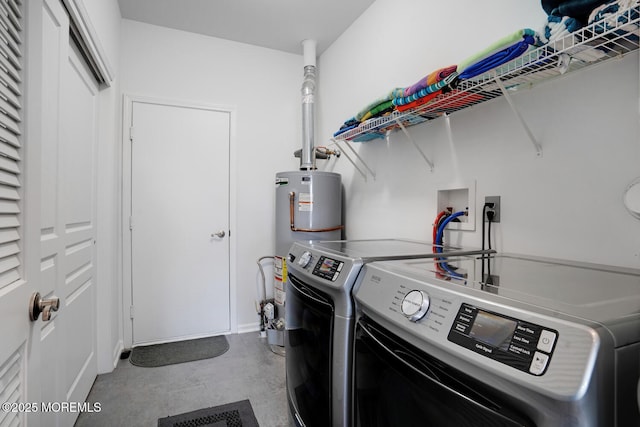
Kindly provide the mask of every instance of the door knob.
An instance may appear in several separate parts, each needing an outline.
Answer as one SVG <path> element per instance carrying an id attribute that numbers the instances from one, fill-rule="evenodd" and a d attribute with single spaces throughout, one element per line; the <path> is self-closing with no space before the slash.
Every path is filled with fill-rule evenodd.
<path id="1" fill-rule="evenodd" d="M 52 298 L 46 299 L 41 298 L 40 292 L 34 292 L 30 298 L 29 309 L 29 316 L 31 321 L 37 320 L 41 312 L 42 314 L 42 321 L 49 321 L 51 317 L 51 311 L 57 311 L 59 308 L 60 301 L 58 297 L 53 296 Z"/>
<path id="2" fill-rule="evenodd" d="M 211 237 L 216 237 L 221 238 L 225 237 L 226 234 L 225 230 L 221 230 L 219 231 L 211 234 Z"/>

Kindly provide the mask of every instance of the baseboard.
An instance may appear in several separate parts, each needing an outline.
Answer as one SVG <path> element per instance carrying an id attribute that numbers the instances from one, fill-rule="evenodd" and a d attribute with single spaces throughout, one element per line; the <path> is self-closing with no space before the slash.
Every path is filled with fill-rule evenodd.
<path id="1" fill-rule="evenodd" d="M 242 325 L 238 325 L 238 328 L 237 333 L 239 334 L 251 332 L 256 332 L 260 330 L 260 326 L 259 322 L 255 322 L 255 323 L 246 324 Z"/>

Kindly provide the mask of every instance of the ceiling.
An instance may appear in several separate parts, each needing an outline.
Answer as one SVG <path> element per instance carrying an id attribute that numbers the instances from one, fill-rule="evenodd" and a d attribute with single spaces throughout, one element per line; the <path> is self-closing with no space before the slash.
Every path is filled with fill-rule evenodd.
<path id="1" fill-rule="evenodd" d="M 165 27 L 211 36 L 302 55 L 301 41 L 307 39 L 316 39 L 318 56 L 335 41 L 375 0 L 173 0 L 118 0 L 122 17 L 128 19 Z"/>

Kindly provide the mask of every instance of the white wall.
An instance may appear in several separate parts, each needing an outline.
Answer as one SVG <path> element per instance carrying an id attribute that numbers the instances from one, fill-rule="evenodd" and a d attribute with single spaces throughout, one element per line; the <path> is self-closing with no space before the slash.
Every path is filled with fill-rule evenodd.
<path id="1" fill-rule="evenodd" d="M 622 191 L 640 172 L 640 135 L 638 115 L 638 54 L 588 69 L 514 94 L 513 99 L 545 150 L 540 159 L 503 98 L 453 114 L 450 118 L 453 137 L 450 144 L 444 118 L 408 129 L 413 138 L 436 164 L 433 173 L 400 131 L 392 134 L 388 141 L 380 140 L 353 145 L 376 172 L 376 179 L 365 181 L 344 158 L 325 164 L 324 168 L 342 173 L 346 191 L 347 238 L 404 237 L 431 240 L 431 225 L 437 213 L 436 190 L 460 183 L 477 182 L 476 231 L 450 231 L 449 242 L 480 247 L 480 212 L 485 195 L 502 195 L 502 222 L 494 227 L 497 250 L 635 267 L 640 267 L 640 224 L 623 209 Z M 414 0 L 377 0 L 319 59 L 319 142 L 328 141 L 344 120 L 354 115 L 361 107 L 395 87 L 406 87 L 435 69 L 458 62 L 518 28 L 540 29 L 546 16 L 537 2 L 512 2 L 508 0 L 493 1 L 492 7 L 470 0 L 457 1 L 453 12 L 452 5 Z"/>
<path id="2" fill-rule="evenodd" d="M 114 75 L 117 75 L 119 59 L 119 33 L 121 17 L 118 0 L 74 0 L 82 4 L 91 18 L 91 23 L 98 37 L 97 41 L 103 50 L 109 63 L 113 69 Z"/>
<path id="3" fill-rule="evenodd" d="M 239 332 L 257 328 L 259 319 L 255 310 L 257 267 L 256 260 L 263 255 L 272 255 L 274 251 L 274 212 L 275 172 L 295 169 L 299 166 L 292 154 L 300 145 L 301 124 L 300 87 L 302 80 L 302 56 L 150 25 L 123 19 L 121 39 L 121 92 L 126 94 L 210 104 L 234 106 L 237 113 L 235 147 L 237 159 L 231 166 L 235 188 L 232 201 L 236 214 L 231 238 L 235 240 L 235 265 L 231 266 L 237 290 L 237 323 Z"/>

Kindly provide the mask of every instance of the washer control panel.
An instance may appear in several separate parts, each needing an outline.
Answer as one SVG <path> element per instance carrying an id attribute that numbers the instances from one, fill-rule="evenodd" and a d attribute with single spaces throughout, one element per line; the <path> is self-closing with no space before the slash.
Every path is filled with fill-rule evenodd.
<path id="1" fill-rule="evenodd" d="M 324 279 L 332 281 L 336 281 L 345 263 L 325 256 L 320 256 L 312 272 L 313 275 L 320 277 Z"/>
<path id="2" fill-rule="evenodd" d="M 533 375 L 539 376 L 544 374 L 551 358 L 558 335 L 557 331 L 534 324 L 485 310 L 463 302 L 448 335 L 448 340 L 484 356 Z"/>
<path id="3" fill-rule="evenodd" d="M 412 290 L 405 295 L 401 304 L 401 311 L 408 319 L 415 322 L 423 318 L 426 314 L 428 312 L 430 301 L 429 295 L 422 291 L 418 290 Z"/>

